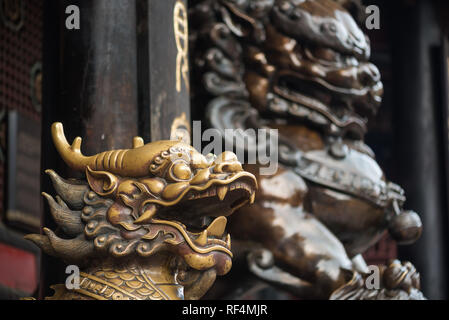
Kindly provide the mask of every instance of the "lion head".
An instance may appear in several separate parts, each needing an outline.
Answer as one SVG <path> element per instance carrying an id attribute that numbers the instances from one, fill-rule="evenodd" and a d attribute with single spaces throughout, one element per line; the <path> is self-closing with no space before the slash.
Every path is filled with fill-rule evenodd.
<path id="1" fill-rule="evenodd" d="M 305 0 L 301 1 L 285 0 L 223 0 L 217 1 L 204 0 L 195 2 L 190 19 L 194 29 L 193 40 L 194 62 L 198 70 L 197 76 L 202 78 L 206 95 L 249 101 L 262 117 L 287 119 L 291 121 L 301 121 L 320 128 L 326 134 L 357 139 L 362 139 L 366 131 L 368 116 L 375 114 L 382 100 L 383 88 L 378 68 L 368 61 L 370 56 L 370 45 L 369 40 L 346 9 L 334 0 Z"/>
<path id="2" fill-rule="evenodd" d="M 300 197 L 293 197 L 289 200 L 298 202 L 295 209 L 312 213 L 343 243 L 347 252 L 351 257 L 361 253 L 378 241 L 387 228 L 396 241 L 409 244 L 420 237 L 422 226 L 417 213 L 402 210 L 405 199 L 404 190 L 388 180 L 375 159 L 374 152 L 363 142 L 369 117 L 376 113 L 382 101 L 383 89 L 379 70 L 370 61 L 370 41 L 346 7 L 349 0 L 195 0 L 190 11 L 192 49 L 193 105 L 204 105 L 207 111 L 205 116 L 211 127 L 223 132 L 228 128 L 246 129 L 272 128 L 277 129 L 279 163 L 298 178 L 298 190 L 304 190 L 304 201 L 299 201 Z M 270 212 L 268 203 L 273 200 L 280 184 L 275 179 L 282 175 L 282 169 L 268 177 L 258 176 L 260 187 L 256 203 Z M 257 241 L 268 243 L 266 233 L 248 229 L 235 232 L 236 236 L 254 237 Z M 233 217 L 232 227 L 246 226 L 242 221 L 251 220 L 249 213 Z M 264 147 L 264 141 L 257 141 L 257 148 Z M 241 138 L 244 151 L 250 150 Z M 278 199 L 284 201 L 282 192 Z M 252 211 L 253 207 L 241 211 Z"/>

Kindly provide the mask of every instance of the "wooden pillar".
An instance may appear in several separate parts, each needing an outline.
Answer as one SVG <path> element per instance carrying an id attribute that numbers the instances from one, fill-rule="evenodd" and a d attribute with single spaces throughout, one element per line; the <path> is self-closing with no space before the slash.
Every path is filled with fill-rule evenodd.
<path id="1" fill-rule="evenodd" d="M 186 141 L 190 141 L 190 112 L 188 44 L 187 0 L 138 0 L 140 20 L 138 31 L 139 35 L 139 102 L 142 111 L 141 134 L 146 141 L 164 140 L 181 136 Z"/>
<path id="2" fill-rule="evenodd" d="M 70 172 L 57 153 L 52 143 L 50 125 L 57 120 L 63 123 L 67 138 L 71 140 L 77 136 L 83 137 L 82 152 L 87 155 L 118 148 L 131 148 L 132 138 L 138 134 L 138 115 L 136 3 L 132 0 L 61 0 L 59 1 L 45 1 L 44 13 L 45 17 L 44 34 L 42 150 L 42 169 L 52 168 L 64 177 L 76 177 L 74 172 Z M 64 265 L 45 255 L 42 262 L 41 296 L 53 295 L 48 285 L 65 282 Z M 65 21 L 68 16 L 65 9 L 70 5 L 76 5 L 80 10 L 80 29 L 67 29 Z M 53 194 L 53 189 L 47 175 L 42 173 L 42 191 Z M 42 226 L 55 227 L 46 205 Z"/>
<path id="3" fill-rule="evenodd" d="M 78 177 L 79 173 L 70 172 L 58 155 L 52 143 L 50 125 L 57 120 L 63 123 L 67 138 L 71 140 L 78 136 L 84 137 L 81 149 L 84 154 L 89 155 L 112 149 L 130 148 L 133 136 L 140 135 L 147 142 L 156 140 L 181 138 L 185 141 L 190 141 L 190 126 L 187 3 L 183 0 L 62 0 L 45 2 L 44 53 L 42 156 L 43 169 L 52 168 L 64 177 Z M 42 262 L 41 297 L 51 295 L 48 285 L 65 282 L 65 266 L 53 258 L 45 256 Z M 80 10 L 80 29 L 66 29 L 66 7 L 75 4 Z M 42 191 L 53 194 L 53 188 L 48 177 L 42 173 Z M 46 205 L 42 226 L 55 227 Z"/>

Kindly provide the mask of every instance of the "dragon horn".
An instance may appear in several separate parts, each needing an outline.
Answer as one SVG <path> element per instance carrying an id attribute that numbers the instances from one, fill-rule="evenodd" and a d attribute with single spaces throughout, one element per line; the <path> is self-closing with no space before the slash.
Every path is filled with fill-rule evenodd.
<path id="1" fill-rule="evenodd" d="M 51 128 L 53 140 L 56 148 L 58 152 L 68 166 L 75 170 L 84 171 L 87 166 L 92 163 L 92 157 L 87 157 L 82 154 L 80 149 L 82 140 L 80 137 L 76 137 L 70 146 L 64 134 L 63 125 L 59 122 L 53 123 Z"/>
<path id="2" fill-rule="evenodd" d="M 87 167 L 96 171 L 105 171 L 122 176 L 133 177 L 140 177 L 148 175 L 149 171 L 149 167 L 153 159 L 162 152 L 167 150 L 176 145 L 181 145 L 190 150 L 194 149 L 190 146 L 176 141 L 166 140 L 156 141 L 143 145 L 143 140 L 139 137 L 135 137 L 133 141 L 133 149 L 127 149 L 106 151 L 92 156 L 84 156 L 81 152 L 80 148 L 82 139 L 80 137 L 76 137 L 71 145 L 68 143 L 63 130 L 63 125 L 58 122 L 52 124 L 52 135 L 56 148 L 66 164 L 74 170 L 85 171 Z"/>

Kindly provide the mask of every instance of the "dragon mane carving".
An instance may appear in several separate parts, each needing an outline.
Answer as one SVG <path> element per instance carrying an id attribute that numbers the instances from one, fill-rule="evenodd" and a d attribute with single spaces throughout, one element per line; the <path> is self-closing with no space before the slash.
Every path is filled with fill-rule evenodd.
<path id="1" fill-rule="evenodd" d="M 66 263 L 79 265 L 81 272 L 80 289 L 67 290 L 63 284 L 52 287 L 57 291 L 52 299 L 198 299 L 208 290 L 215 280 L 216 275 L 224 275 L 230 270 L 232 263 L 231 243 L 230 236 L 225 231 L 227 217 L 237 209 L 253 201 L 257 184 L 254 175 L 244 171 L 233 152 L 225 152 L 218 157 L 211 155 L 205 157 L 189 145 L 175 141 L 156 141 L 145 145 L 140 137 L 134 138 L 133 149 L 108 151 L 89 157 L 80 154 L 81 138 L 77 137 L 71 146 L 66 140 L 61 123 L 53 123 L 52 134 L 56 148 L 66 163 L 73 169 L 85 172 L 87 181 L 63 179 L 52 170 L 47 170 L 57 193 L 56 197 L 43 193 L 49 204 L 53 218 L 59 227 L 55 232 L 45 227 L 42 235 L 34 234 L 26 236 L 46 253 L 63 259 Z"/>
<path id="2" fill-rule="evenodd" d="M 227 128 L 249 129 L 268 128 L 278 129 L 280 166 L 276 174 L 269 176 L 258 175 L 259 165 L 244 165 L 245 170 L 255 173 L 259 184 L 255 204 L 241 209 L 228 222 L 234 240 L 238 239 L 238 251 L 246 260 L 246 268 L 265 282 L 286 290 L 301 298 L 364 299 L 423 299 L 419 288 L 419 275 L 411 264 L 394 261 L 387 266 L 381 266 L 381 288 L 372 291 L 364 287 L 368 272 L 361 253 L 378 241 L 386 229 L 401 244 L 413 243 L 421 234 L 421 220 L 415 212 L 402 210 L 405 199 L 403 189 L 386 179 L 371 150 L 363 141 L 368 119 L 375 114 L 382 100 L 383 89 L 379 70 L 370 61 L 370 41 L 345 7 L 350 1 L 316 0 L 198 0 L 191 2 L 190 14 L 192 59 L 192 83 L 193 105 L 206 107 L 205 118 L 210 126 L 223 132 Z M 230 280 L 219 286 L 221 295 L 231 294 L 236 288 Z M 193 110 L 195 118 L 202 117 L 204 110 Z M 240 279 L 234 267 L 234 279 Z"/>

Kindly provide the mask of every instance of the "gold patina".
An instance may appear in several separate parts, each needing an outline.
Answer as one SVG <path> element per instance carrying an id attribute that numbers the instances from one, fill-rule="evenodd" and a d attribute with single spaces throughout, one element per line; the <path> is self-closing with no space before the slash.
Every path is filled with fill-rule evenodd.
<path id="1" fill-rule="evenodd" d="M 198 299 L 211 287 L 217 275 L 225 275 L 232 265 L 231 239 L 226 230 L 227 217 L 242 206 L 253 202 L 257 184 L 254 176 L 243 170 L 234 153 L 226 152 L 217 157 L 205 157 L 189 145 L 179 141 L 158 141 L 145 144 L 140 137 L 134 137 L 132 149 L 106 151 L 92 156 L 84 156 L 81 151 L 81 137 L 76 137 L 71 145 L 67 142 L 61 123 L 53 123 L 52 134 L 55 146 L 63 159 L 70 168 L 85 173 L 86 180 L 63 179 L 52 170 L 46 170 L 57 193 L 56 197 L 43 193 L 48 202 L 52 216 L 59 227 L 56 233 L 43 227 L 44 234 L 34 234 L 26 236 L 46 253 L 63 259 L 66 263 L 78 265 L 81 271 L 80 288 L 68 290 L 63 284 L 52 286 L 56 295 L 47 299 L 76 299 L 139 300 Z"/>

